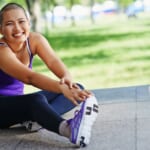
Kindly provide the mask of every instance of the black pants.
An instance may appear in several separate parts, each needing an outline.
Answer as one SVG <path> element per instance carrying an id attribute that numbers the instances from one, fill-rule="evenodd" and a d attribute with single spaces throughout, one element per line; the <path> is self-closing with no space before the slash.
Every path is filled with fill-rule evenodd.
<path id="1" fill-rule="evenodd" d="M 61 94 L 57 94 L 52 92 L 42 91 L 40 91 L 35 93 L 17 96 L 0 96 L 0 128 L 7 128 L 13 125 L 27 121 L 32 120 L 30 121 L 35 121 L 41 125 L 44 128 L 48 130 L 52 131 L 56 133 L 59 133 L 59 126 L 60 124 L 64 119 L 60 116 L 75 107 L 75 105 Z"/>

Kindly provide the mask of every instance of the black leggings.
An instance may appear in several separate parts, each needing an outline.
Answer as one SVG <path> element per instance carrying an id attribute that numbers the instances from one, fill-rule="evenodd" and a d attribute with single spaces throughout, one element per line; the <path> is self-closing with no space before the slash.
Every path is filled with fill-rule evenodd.
<path id="1" fill-rule="evenodd" d="M 52 92 L 42 91 L 40 91 L 35 93 L 17 96 L 0 96 L 0 128 L 7 128 L 13 125 L 24 122 L 25 121 L 30 121 L 28 120 L 34 121 L 38 123 L 44 128 L 59 134 L 59 126 L 60 124 L 64 119 L 60 116 L 75 107 L 75 105 L 61 94 L 57 94 Z M 80 84 L 81 88 L 83 87 Z"/>

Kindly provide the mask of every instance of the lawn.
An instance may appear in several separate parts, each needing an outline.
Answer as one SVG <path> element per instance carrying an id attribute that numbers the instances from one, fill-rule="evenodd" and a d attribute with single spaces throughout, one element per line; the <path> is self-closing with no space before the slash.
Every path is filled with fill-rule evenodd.
<path id="1" fill-rule="evenodd" d="M 45 35 L 57 53 L 68 67 L 74 78 L 74 81 L 79 82 L 83 84 L 89 89 L 105 88 L 118 87 L 139 85 L 148 84 L 150 83 L 149 77 L 150 75 L 150 43 L 149 39 L 150 23 L 150 16 L 145 15 L 141 15 L 136 19 L 128 19 L 124 16 L 119 16 L 117 17 L 111 16 L 101 19 L 100 22 L 97 22 L 93 25 L 88 24 L 86 25 L 79 25 L 75 27 L 67 27 L 51 29 L 48 34 L 47 32 Z M 40 60 L 40 59 L 36 57 L 34 63 L 34 70 L 51 76 L 55 78 L 47 69 Z"/>

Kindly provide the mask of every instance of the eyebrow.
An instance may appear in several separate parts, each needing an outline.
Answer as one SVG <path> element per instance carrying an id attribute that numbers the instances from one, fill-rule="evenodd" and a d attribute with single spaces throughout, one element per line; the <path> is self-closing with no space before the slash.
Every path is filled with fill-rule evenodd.
<path id="1" fill-rule="evenodd" d="M 16 20 L 26 20 L 26 18 L 19 18 Z M 13 20 L 10 20 L 6 21 L 6 23 L 9 22 L 13 22 Z"/>

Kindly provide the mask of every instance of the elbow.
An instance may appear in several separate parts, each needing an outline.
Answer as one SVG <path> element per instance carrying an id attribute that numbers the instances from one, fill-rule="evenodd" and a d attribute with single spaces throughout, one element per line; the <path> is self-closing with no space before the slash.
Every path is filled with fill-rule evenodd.
<path id="1" fill-rule="evenodd" d="M 24 84 L 33 85 L 33 77 L 34 79 L 33 75 L 34 76 L 33 72 L 29 74 L 24 76 L 22 80 L 22 81 Z"/>
<path id="2" fill-rule="evenodd" d="M 32 79 L 31 81 L 30 77 L 27 77 L 25 78 L 21 81 L 25 84 L 32 85 Z"/>

